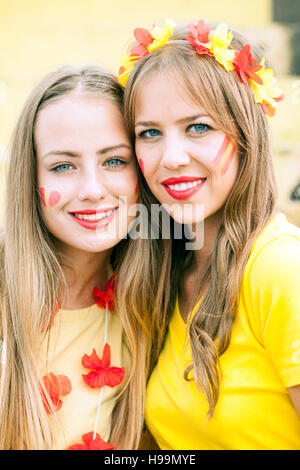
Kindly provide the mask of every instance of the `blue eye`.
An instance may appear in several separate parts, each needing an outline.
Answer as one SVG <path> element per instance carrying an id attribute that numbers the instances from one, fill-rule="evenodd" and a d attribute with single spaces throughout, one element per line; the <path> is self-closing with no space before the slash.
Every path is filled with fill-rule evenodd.
<path id="1" fill-rule="evenodd" d="M 51 171 L 61 173 L 59 172 L 63 172 L 68 171 L 68 170 L 73 168 L 74 167 L 70 164 L 64 163 L 65 164 L 60 164 L 54 167 Z"/>
<path id="2" fill-rule="evenodd" d="M 105 166 L 112 167 L 119 167 L 126 164 L 126 162 L 120 158 L 114 157 L 109 159 L 105 162 Z"/>
<path id="3" fill-rule="evenodd" d="M 149 130 L 142 131 L 139 135 L 140 137 L 145 138 L 151 138 L 155 137 L 162 134 L 161 133 L 161 132 L 156 129 L 147 129 Z"/>
<path id="4" fill-rule="evenodd" d="M 209 126 L 205 124 L 200 124 L 200 123 L 198 124 L 193 124 L 189 126 L 188 125 L 188 130 L 194 133 L 200 134 L 208 130 Z"/>

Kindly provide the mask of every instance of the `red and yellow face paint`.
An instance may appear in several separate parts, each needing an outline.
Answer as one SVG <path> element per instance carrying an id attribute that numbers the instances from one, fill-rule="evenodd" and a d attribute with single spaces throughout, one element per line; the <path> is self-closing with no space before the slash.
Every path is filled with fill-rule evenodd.
<path id="1" fill-rule="evenodd" d="M 142 173 L 144 176 L 144 163 L 142 159 L 140 159 L 142 158 L 138 159 L 138 162 Z"/>
<path id="2" fill-rule="evenodd" d="M 214 160 L 214 162 L 223 177 L 227 171 L 235 154 L 235 146 L 229 137 L 226 135 L 220 148 Z"/>
<path id="3" fill-rule="evenodd" d="M 46 192 L 44 188 L 40 188 L 40 195 L 42 203 L 46 208 L 50 208 L 57 204 L 60 200 L 61 199 L 61 195 L 58 191 L 54 191 Z"/>

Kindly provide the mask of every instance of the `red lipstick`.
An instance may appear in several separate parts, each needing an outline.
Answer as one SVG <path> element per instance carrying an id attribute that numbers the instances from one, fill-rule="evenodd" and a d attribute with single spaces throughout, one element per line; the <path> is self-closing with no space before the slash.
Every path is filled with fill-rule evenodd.
<path id="1" fill-rule="evenodd" d="M 77 223 L 83 227 L 91 230 L 95 230 L 99 228 L 102 228 L 106 226 L 111 222 L 115 215 L 116 211 L 118 207 L 109 207 L 111 208 L 99 209 L 88 209 L 76 211 L 70 211 L 69 213 Z M 107 216 L 102 218 L 97 218 L 89 220 L 87 219 L 77 217 L 79 216 L 88 216 L 100 214 L 105 212 L 109 212 Z"/>
<path id="2" fill-rule="evenodd" d="M 187 199 L 191 197 L 203 186 L 206 181 L 206 178 L 185 176 L 181 176 L 183 177 L 175 178 L 176 177 L 169 178 L 161 182 L 161 183 L 170 196 L 178 200 L 182 200 Z M 188 188 L 184 189 L 177 189 L 173 187 L 169 187 L 180 184 L 194 183 L 198 181 L 198 184 Z"/>

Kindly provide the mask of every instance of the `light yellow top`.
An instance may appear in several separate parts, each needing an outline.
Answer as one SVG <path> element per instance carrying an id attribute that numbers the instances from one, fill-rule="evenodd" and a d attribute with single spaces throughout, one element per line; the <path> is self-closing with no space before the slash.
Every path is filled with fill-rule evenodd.
<path id="1" fill-rule="evenodd" d="M 47 373 L 67 375 L 72 384 L 72 389 L 70 394 L 60 397 L 63 402 L 61 409 L 55 414 L 48 415 L 53 435 L 53 449 L 63 450 L 74 444 L 82 443 L 82 435 L 94 430 L 98 399 L 100 389 L 93 389 L 84 383 L 81 374 L 87 374 L 92 370 L 82 367 L 81 359 L 84 354 L 91 355 L 94 347 L 100 359 L 103 352 L 106 310 L 95 305 L 79 310 L 60 310 L 56 316 L 54 323 L 50 330 L 50 337 L 48 353 L 46 353 L 48 345 L 46 339 L 43 345 L 44 354 L 48 359 Z M 111 366 L 118 367 L 125 367 L 125 374 L 129 369 L 128 353 L 122 338 L 122 328 L 117 312 L 108 312 L 107 339 L 111 349 Z M 116 400 L 116 396 L 120 391 L 121 384 L 113 388 L 104 386 L 98 427 L 97 431 L 102 439 L 109 442 L 111 426 L 111 416 Z"/>
<path id="2" fill-rule="evenodd" d="M 242 282 L 240 300 L 234 323 L 229 347 L 219 360 L 223 376 L 220 385 L 220 394 L 215 413 L 211 419 L 206 418 L 208 406 L 205 398 L 196 387 L 194 381 L 188 382 L 183 379 L 184 368 L 191 363 L 190 346 L 184 355 L 185 325 L 180 314 L 177 301 L 163 350 L 148 385 L 146 403 L 146 423 L 161 449 L 247 450 L 256 449 L 300 449 L 300 420 L 291 402 L 287 388 L 300 384 L 300 230 L 288 222 L 283 214 L 275 216 L 256 240 L 247 263 Z"/>

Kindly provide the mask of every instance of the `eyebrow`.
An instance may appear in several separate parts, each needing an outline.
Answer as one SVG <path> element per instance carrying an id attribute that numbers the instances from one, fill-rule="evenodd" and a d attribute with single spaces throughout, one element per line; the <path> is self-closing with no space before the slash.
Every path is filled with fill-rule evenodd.
<path id="1" fill-rule="evenodd" d="M 188 122 L 191 122 L 197 119 L 205 117 L 208 117 L 207 114 L 203 113 L 199 113 L 194 115 L 185 117 L 175 121 L 176 124 L 180 124 Z M 145 127 L 154 126 L 158 126 L 159 124 L 158 122 L 152 121 L 140 121 L 135 124 L 135 127 L 140 126 L 138 125 Z"/>
<path id="2" fill-rule="evenodd" d="M 79 153 L 66 150 L 51 150 L 44 155 L 43 158 L 45 158 L 50 155 L 62 155 L 74 158 L 79 157 L 82 155 Z M 132 149 L 129 145 L 125 144 L 120 144 L 118 145 L 106 147 L 96 152 L 97 155 L 100 155 L 123 148 L 129 149 L 131 151 Z"/>

